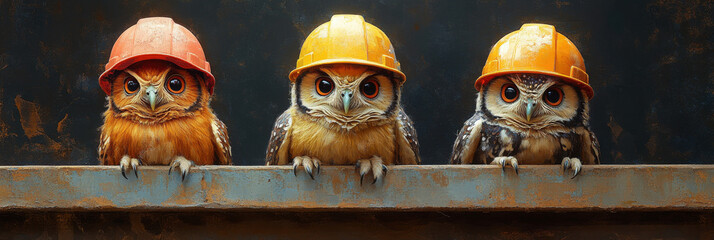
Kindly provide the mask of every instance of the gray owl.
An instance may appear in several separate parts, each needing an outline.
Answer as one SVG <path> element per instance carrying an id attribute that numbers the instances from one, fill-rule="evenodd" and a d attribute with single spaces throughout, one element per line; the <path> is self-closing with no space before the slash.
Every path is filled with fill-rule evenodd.
<path id="1" fill-rule="evenodd" d="M 599 145 L 588 124 L 588 100 L 584 92 L 551 76 L 536 74 L 509 74 L 491 80 L 477 95 L 477 105 L 475 114 L 467 121 L 459 133 L 455 142 L 450 160 L 451 164 L 497 164 L 504 167 L 509 164 L 517 171 L 518 164 L 562 164 L 565 169 L 572 169 L 575 177 L 580 170 L 582 164 L 599 164 Z"/>
<path id="2" fill-rule="evenodd" d="M 589 101 L 593 94 L 582 56 L 573 43 L 563 35 L 555 31 L 554 26 L 543 24 L 524 24 L 520 29 L 505 36 L 494 45 L 485 64 L 482 75 L 475 81 L 475 87 L 479 91 L 477 95 L 476 112 L 465 124 L 459 133 L 453 147 L 450 164 L 495 164 L 504 167 L 510 164 L 518 174 L 518 164 L 562 164 L 564 170 L 572 169 L 574 178 L 579 172 L 583 164 L 599 164 L 599 145 L 595 136 L 589 126 Z"/>

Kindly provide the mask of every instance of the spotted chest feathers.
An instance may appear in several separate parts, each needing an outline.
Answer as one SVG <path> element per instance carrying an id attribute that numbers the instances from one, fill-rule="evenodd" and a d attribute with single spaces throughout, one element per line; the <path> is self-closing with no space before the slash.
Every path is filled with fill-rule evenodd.
<path id="1" fill-rule="evenodd" d="M 591 153 L 583 151 L 585 147 L 590 145 L 588 136 L 589 132 L 585 127 L 578 127 L 571 129 L 554 130 L 547 132 L 540 132 L 536 134 L 522 133 L 515 132 L 509 128 L 483 122 L 480 143 L 481 143 L 475 155 L 475 162 L 487 164 L 491 162 L 495 157 L 504 156 L 514 156 L 522 164 L 559 164 L 564 157 L 576 157 L 581 159 L 585 163 L 595 162 L 595 157 Z"/>

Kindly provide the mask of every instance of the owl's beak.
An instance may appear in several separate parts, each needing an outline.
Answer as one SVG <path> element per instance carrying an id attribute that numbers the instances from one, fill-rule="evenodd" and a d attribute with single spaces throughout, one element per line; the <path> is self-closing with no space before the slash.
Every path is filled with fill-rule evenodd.
<path id="1" fill-rule="evenodd" d="M 149 101 L 152 111 L 156 110 L 155 109 L 156 103 L 156 98 L 157 90 L 155 86 L 150 86 L 146 88 L 146 96 L 148 99 L 148 103 Z"/>
<path id="2" fill-rule="evenodd" d="M 353 96 L 352 90 L 348 89 L 344 89 L 341 95 L 342 97 L 344 109 L 345 114 L 347 114 L 349 110 L 349 105 L 351 104 L 351 100 Z"/>
<path id="3" fill-rule="evenodd" d="M 533 111 L 533 106 L 535 105 L 535 101 L 532 99 L 528 99 L 527 102 L 526 111 L 526 115 L 527 121 L 531 122 L 530 121 Z"/>

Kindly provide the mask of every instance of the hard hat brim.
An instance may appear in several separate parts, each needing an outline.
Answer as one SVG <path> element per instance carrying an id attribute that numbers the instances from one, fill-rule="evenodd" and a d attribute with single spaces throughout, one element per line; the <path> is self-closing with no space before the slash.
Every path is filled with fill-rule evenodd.
<path id="1" fill-rule="evenodd" d="M 363 60 L 359 59 L 347 58 L 339 58 L 335 59 L 327 59 L 318 61 L 302 66 L 291 71 L 289 75 L 290 82 L 296 82 L 297 78 L 304 70 L 315 67 L 324 65 L 335 64 L 352 64 L 363 65 L 367 66 L 374 67 L 391 71 L 399 75 L 400 80 L 400 84 L 402 84 L 406 81 L 406 77 L 404 73 L 397 69 L 388 67 L 384 65 L 370 61 Z"/>
<path id="2" fill-rule="evenodd" d="M 107 70 L 100 75 L 99 80 L 101 87 L 107 95 L 110 95 L 109 77 L 114 72 L 124 70 L 136 63 L 147 60 L 164 60 L 173 63 L 182 68 L 187 69 L 194 69 L 204 74 L 206 81 L 207 87 L 211 95 L 213 94 L 213 87 L 215 83 L 215 78 L 209 71 L 184 60 L 164 53 L 145 53 L 125 58 L 118 61 L 112 66 L 107 68 Z"/>
<path id="3" fill-rule="evenodd" d="M 538 70 L 509 70 L 505 71 L 498 71 L 483 75 L 475 81 L 474 86 L 476 90 L 480 91 L 481 86 L 486 84 L 493 79 L 500 76 L 511 74 L 525 73 L 540 74 L 557 77 L 568 83 L 576 85 L 579 88 L 585 91 L 588 97 L 588 99 L 592 99 L 594 94 L 592 87 L 578 79 L 565 75 L 554 72 Z"/>

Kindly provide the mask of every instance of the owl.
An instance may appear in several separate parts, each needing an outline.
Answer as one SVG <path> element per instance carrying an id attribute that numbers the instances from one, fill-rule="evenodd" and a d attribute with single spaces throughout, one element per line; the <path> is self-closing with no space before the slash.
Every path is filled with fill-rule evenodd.
<path id="1" fill-rule="evenodd" d="M 503 167 L 511 165 L 517 173 L 519 164 L 562 164 L 564 170 L 572 168 L 574 178 L 580 171 L 582 164 L 599 164 L 599 144 L 589 126 L 589 113 L 588 98 L 585 91 L 554 76 L 528 73 L 516 73 L 496 77 L 485 84 L 477 95 L 476 112 L 465 124 L 460 131 L 454 144 L 450 160 L 451 164 L 495 164 Z"/>
<path id="2" fill-rule="evenodd" d="M 412 122 L 400 105 L 400 81 L 393 72 L 381 68 L 371 67 L 355 64 L 329 64 L 308 69 L 302 72 L 291 86 L 291 106 L 277 119 L 272 132 L 266 154 L 266 165 L 283 165 L 292 163 L 296 176 L 298 167 L 302 166 L 309 176 L 314 179 L 314 175 L 319 173 L 321 165 L 355 165 L 359 173 L 361 183 L 365 175 L 371 171 L 374 178 L 373 183 L 387 174 L 387 165 L 398 164 L 416 164 L 420 162 L 418 141 L 416 132 Z"/>
<path id="3" fill-rule="evenodd" d="M 123 70 L 114 72 L 108 79 L 109 84 L 108 108 L 104 113 L 104 123 L 101 127 L 100 145 L 98 149 L 100 162 L 104 165 L 119 165 L 122 175 L 126 178 L 126 170 L 132 170 L 138 178 L 137 165 L 170 165 L 169 175 L 173 169 L 179 169 L 183 180 L 192 165 L 221 164 L 231 164 L 231 149 L 226 127 L 215 115 L 209 105 L 211 94 L 206 86 L 204 75 L 198 71 L 180 67 L 171 62 L 160 60 L 146 60 L 135 63 Z"/>

